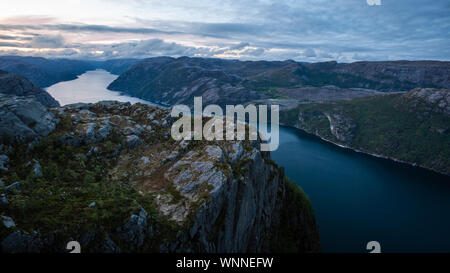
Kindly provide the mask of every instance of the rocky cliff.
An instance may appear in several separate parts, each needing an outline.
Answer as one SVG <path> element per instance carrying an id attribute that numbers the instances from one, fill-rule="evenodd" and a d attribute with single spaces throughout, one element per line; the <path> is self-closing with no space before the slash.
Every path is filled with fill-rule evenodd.
<path id="1" fill-rule="evenodd" d="M 22 96 L 31 96 L 35 98 L 39 102 L 45 106 L 50 107 L 56 107 L 60 104 L 47 92 L 41 89 L 35 85 L 30 81 L 24 77 L 16 74 L 11 74 L 0 70 L 0 93 L 9 95 Z"/>
<path id="2" fill-rule="evenodd" d="M 406 93 L 386 95 L 342 101 L 301 105 L 296 108 L 281 112 L 280 117 L 282 123 L 302 129 L 335 143 L 368 153 L 390 158 L 431 169 L 446 174 L 450 174 L 450 91 L 434 89 L 416 89 Z"/>
<path id="3" fill-rule="evenodd" d="M 174 141 L 170 136 L 171 119 L 168 110 L 140 104 L 133 105 L 109 101 L 92 104 L 76 104 L 50 110 L 28 98 L 1 95 L 2 109 L 8 113 L 0 115 L 0 124 L 13 124 L 18 129 L 2 130 L 2 143 L 0 147 L 1 205 L 0 239 L 3 252 L 65 252 L 67 241 L 79 241 L 84 252 L 315 252 L 319 250 L 318 232 L 310 204 L 302 190 L 285 176 L 283 170 L 270 159 L 270 153 L 259 151 L 259 141 Z M 27 138 L 23 137 L 23 132 L 30 132 Z"/>

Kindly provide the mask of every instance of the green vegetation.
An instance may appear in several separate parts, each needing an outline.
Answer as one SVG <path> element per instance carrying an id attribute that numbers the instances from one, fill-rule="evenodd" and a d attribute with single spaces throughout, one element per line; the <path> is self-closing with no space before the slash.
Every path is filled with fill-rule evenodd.
<path id="1" fill-rule="evenodd" d="M 139 193 L 134 186 L 125 181 L 116 181 L 107 176 L 107 170 L 114 165 L 114 159 L 108 156 L 114 151 L 121 141 L 119 137 L 114 138 L 110 141 L 95 144 L 99 152 L 94 156 L 85 156 L 93 145 L 84 145 L 77 147 L 62 144 L 59 133 L 68 125 L 68 121 L 62 121 L 55 133 L 43 139 L 30 149 L 27 145 L 14 146 L 15 152 L 11 156 L 10 170 L 1 174 L 7 185 L 17 181 L 20 183 L 20 192 L 8 193 L 9 205 L 1 208 L 0 214 L 11 216 L 20 230 L 27 233 L 36 231 L 45 236 L 58 231 L 58 240 L 65 242 L 70 238 L 76 237 L 81 238 L 87 231 L 94 231 L 99 235 L 107 236 L 113 234 L 116 228 L 126 223 L 132 214 L 137 212 L 140 207 L 145 209 L 150 216 L 152 226 L 165 236 L 155 237 L 155 241 L 148 241 L 145 249 L 149 251 L 159 251 L 160 241 L 174 236 L 178 226 L 159 214 L 152 195 Z M 37 177 L 33 172 L 33 160 L 37 160 L 42 167 L 42 177 Z M 0 237 L 4 238 L 10 232 L 2 227 Z M 115 240 L 123 250 L 128 248 L 120 245 L 120 240 Z M 95 201 L 94 207 L 89 205 Z M 89 247 L 85 247 L 85 251 L 89 251 Z"/>
<path id="2" fill-rule="evenodd" d="M 319 242 L 319 235 L 313 210 L 309 199 L 302 189 L 294 182 L 293 182 L 286 177 L 284 178 L 285 188 L 285 198 L 280 215 L 280 224 L 272 233 L 272 237 L 270 241 L 272 251 L 275 253 L 314 252 L 319 251 L 320 247 L 317 242 Z"/>

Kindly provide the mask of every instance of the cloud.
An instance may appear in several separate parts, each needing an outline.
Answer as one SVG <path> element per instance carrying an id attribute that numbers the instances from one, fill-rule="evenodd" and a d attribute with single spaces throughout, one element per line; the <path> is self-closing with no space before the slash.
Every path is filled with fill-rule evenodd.
<path id="1" fill-rule="evenodd" d="M 4 35 L 0 35 L 0 39 L 3 40 L 15 40 L 17 39 L 13 36 Z"/>
<path id="2" fill-rule="evenodd" d="M 23 45 L 19 43 L 5 42 L 0 42 L 0 47 L 19 47 L 23 46 Z"/>
<path id="3" fill-rule="evenodd" d="M 241 42 L 237 44 L 228 48 L 231 50 L 240 50 L 245 48 L 249 46 L 250 46 L 250 44 L 246 42 Z"/>
<path id="4" fill-rule="evenodd" d="M 367 4 L 371 6 L 377 5 L 377 6 L 381 5 L 381 0 L 366 0 Z"/>
<path id="5" fill-rule="evenodd" d="M 309 48 L 305 50 L 304 50 L 303 54 L 304 56 L 309 58 L 311 57 L 315 57 L 317 56 L 314 50 L 314 49 Z"/>
<path id="6" fill-rule="evenodd" d="M 31 47 L 36 48 L 60 48 L 64 46 L 64 38 L 60 35 L 37 35 L 33 37 L 32 38 L 28 45 Z"/>
<path id="7" fill-rule="evenodd" d="M 370 0 L 375 6 L 369 6 L 367 0 L 309 0 L 281 1 L 269 0 L 261 1 L 245 0 L 237 1 L 227 0 L 220 4 L 199 0 L 187 2 L 179 0 L 168 0 L 155 5 L 147 1 L 129 1 L 125 6 L 119 1 L 108 2 L 108 10 L 98 10 L 99 14 L 122 11 L 125 7 L 127 16 L 118 18 L 114 26 L 110 18 L 102 20 L 99 15 L 96 25 L 86 21 L 56 19 L 59 14 L 51 14 L 46 18 L 30 17 L 35 23 L 31 23 L 23 17 L 17 16 L 15 20 L 0 20 L 0 41 L 4 43 L 36 50 L 26 54 L 50 54 L 50 51 L 38 52 L 39 47 L 56 49 L 51 54 L 66 54 L 72 58 L 142 57 L 164 55 L 178 56 L 182 55 L 247 59 L 265 59 L 270 60 L 289 59 L 313 61 L 336 59 L 343 61 L 353 61 L 358 58 L 369 60 L 404 59 L 427 59 L 450 60 L 450 3 L 446 0 L 434 0 L 432 5 L 426 0 Z M 62 52 L 62 48 L 71 50 Z M 96 9 L 94 4 L 90 9 Z M 118 24 L 124 21 L 129 23 Z"/>

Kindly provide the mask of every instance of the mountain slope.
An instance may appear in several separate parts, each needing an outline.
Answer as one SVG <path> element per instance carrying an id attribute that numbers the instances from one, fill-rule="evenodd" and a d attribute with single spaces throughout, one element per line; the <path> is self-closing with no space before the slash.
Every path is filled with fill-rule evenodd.
<path id="1" fill-rule="evenodd" d="M 113 74 L 118 75 L 122 74 L 123 73 L 127 70 L 135 63 L 139 61 L 138 59 L 110 59 L 112 60 L 100 61 L 90 61 L 90 62 L 94 67 L 99 69 L 103 69 Z"/>
<path id="2" fill-rule="evenodd" d="M 422 89 L 416 89 L 404 94 L 393 94 L 342 101 L 316 104 L 305 104 L 293 109 L 280 112 L 280 121 L 287 125 L 296 127 L 317 135 L 327 140 L 365 152 L 395 159 L 432 169 L 450 175 L 450 90 Z"/>
<path id="3" fill-rule="evenodd" d="M 335 85 L 344 88 L 351 87 L 373 89 L 381 91 L 405 91 L 417 88 L 439 88 L 450 89 L 450 62 L 430 61 L 386 61 L 374 62 L 362 61 L 364 62 L 347 63 L 327 62 L 323 63 L 305 64 L 307 70 L 305 75 L 308 79 L 306 83 L 314 86 L 331 85 Z"/>
<path id="4" fill-rule="evenodd" d="M 92 65 L 87 62 L 75 60 L 61 59 L 48 59 L 37 57 L 6 56 L 0 56 L 0 69 L 7 71 L 7 72 L 19 74 L 27 78 L 37 85 L 42 88 L 47 87 L 58 82 L 63 81 L 73 80 L 79 75 L 89 70 L 95 69 Z"/>
<path id="5" fill-rule="evenodd" d="M 131 65 L 137 61 L 136 59 L 115 59 L 104 61 L 91 61 L 64 59 L 47 59 L 39 57 L 6 56 L 5 56 L 0 56 L 0 69 L 4 70 L 10 73 L 19 74 L 29 79 L 41 88 L 47 87 L 58 82 L 72 80 L 78 76 L 89 70 L 100 69 L 104 69 L 114 74 L 120 74 L 127 70 Z"/>
<path id="6" fill-rule="evenodd" d="M 16 74 L 11 74 L 0 70 L 0 93 L 9 95 L 22 96 L 32 96 L 36 98 L 39 102 L 45 106 L 50 107 L 56 107 L 60 104 L 47 92 L 41 89 L 35 85 L 30 81 L 24 77 Z"/>
<path id="7" fill-rule="evenodd" d="M 342 64 L 334 62 L 309 64 L 292 61 L 242 61 L 183 57 L 179 58 L 160 57 L 147 59 L 137 63 L 131 67 L 107 87 L 112 90 L 124 92 L 145 99 L 170 105 L 179 104 L 192 104 L 193 96 L 202 96 L 205 103 L 226 104 L 234 104 L 267 99 L 284 99 L 296 101 L 304 97 L 303 93 L 309 92 L 311 101 L 322 101 L 327 99 L 327 94 L 336 98 L 343 97 L 348 98 L 373 95 L 373 90 L 361 90 L 361 88 L 382 91 L 403 91 L 418 87 L 424 87 L 450 88 L 450 62 L 419 61 L 415 62 L 400 61 L 396 62 L 360 62 L 348 64 Z M 314 95 L 314 88 L 321 88 L 317 99 Z M 345 95 L 334 95 L 336 90 L 343 91 Z M 333 89 L 322 88 L 330 85 L 338 88 Z M 359 88 L 356 93 L 354 88 Z"/>

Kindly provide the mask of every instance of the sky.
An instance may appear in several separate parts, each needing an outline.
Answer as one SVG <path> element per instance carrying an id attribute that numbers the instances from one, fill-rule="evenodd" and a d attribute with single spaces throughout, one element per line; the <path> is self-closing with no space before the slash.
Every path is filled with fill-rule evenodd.
<path id="1" fill-rule="evenodd" d="M 450 0 L 293 0 L 230 0 L 224 1 L 202 0 L 165 0 L 161 1 L 145 0 L 13 0 L 0 0 L 0 55 L 20 55 L 56 58 L 90 59 L 143 58 L 157 56 L 190 56 L 250 60 L 292 60 L 310 62 L 336 60 L 340 62 L 387 60 L 450 60 Z"/>

